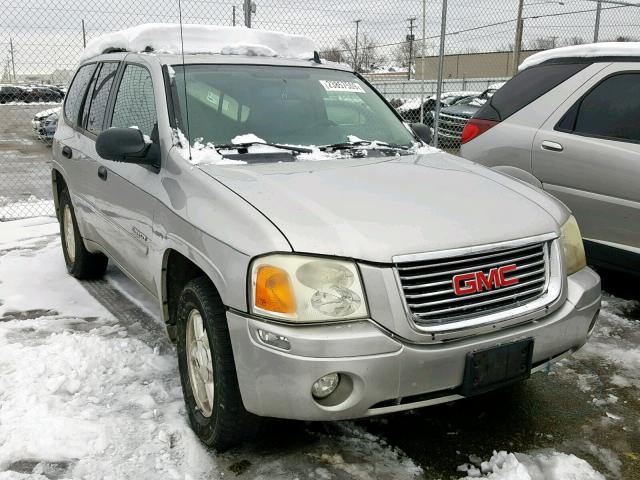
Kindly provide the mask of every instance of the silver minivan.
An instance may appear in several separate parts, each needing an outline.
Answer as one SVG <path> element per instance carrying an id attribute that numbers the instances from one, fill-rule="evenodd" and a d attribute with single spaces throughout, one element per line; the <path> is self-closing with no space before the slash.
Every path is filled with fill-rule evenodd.
<path id="1" fill-rule="evenodd" d="M 492 167 L 544 189 L 564 202 L 577 218 L 584 236 L 589 263 L 640 275 L 640 69 L 640 44 L 610 44 L 606 43 L 563 48 L 530 57 L 521 72 L 507 83 L 470 121 L 463 135 L 461 154 L 467 159 Z"/>
<path id="2" fill-rule="evenodd" d="M 67 268 L 77 278 L 97 278 L 110 260 L 158 300 L 169 335 L 176 343 L 184 395 L 190 422 L 202 441 L 219 449 L 231 446 L 257 427 L 259 416 L 307 420 L 328 420 L 357 418 L 416 408 L 476 395 L 519 380 L 582 347 L 594 326 L 600 306 L 600 278 L 586 266 L 579 228 L 567 208 L 547 194 L 494 171 L 423 145 L 426 126 L 409 127 L 367 81 L 348 67 L 312 59 L 226 54 L 165 54 L 147 50 L 100 54 L 84 60 L 73 77 L 53 144 L 53 189 Z"/>

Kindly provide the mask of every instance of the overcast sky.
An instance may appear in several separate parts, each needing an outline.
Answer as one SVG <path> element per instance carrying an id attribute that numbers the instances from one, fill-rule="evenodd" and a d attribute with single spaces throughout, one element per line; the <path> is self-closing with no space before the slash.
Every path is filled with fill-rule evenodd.
<path id="1" fill-rule="evenodd" d="M 118 0 L 111 2 L 92 0 L 32 0 L 26 1 L 6 0 L 0 13 L 0 74 L 9 57 L 9 41 L 13 38 L 16 73 L 21 74 L 74 68 L 82 48 L 81 20 L 85 19 L 87 40 L 104 32 L 150 22 L 178 22 L 178 0 Z M 333 0 L 256 0 L 257 12 L 253 19 L 254 27 L 259 28 L 305 34 L 313 38 L 321 49 L 338 44 L 341 37 L 354 37 L 356 20 L 360 19 L 360 35 L 366 35 L 377 45 L 384 45 L 378 49 L 390 57 L 396 43 L 403 41 L 408 31 L 409 17 L 416 17 L 414 34 L 419 38 L 422 34 L 422 2 L 418 0 L 356 0 L 349 2 Z M 488 51 L 503 49 L 513 42 L 518 0 L 449 0 L 446 52 Z M 526 0 L 524 39 L 525 47 L 538 37 L 557 37 L 557 43 L 574 36 L 592 41 L 594 27 L 596 2 L 583 0 Z M 640 38 L 640 7 L 609 8 L 615 6 L 604 4 L 601 23 L 600 40 L 612 39 L 619 35 Z M 232 21 L 233 1 L 182 0 L 184 22 L 230 25 Z M 427 20 L 425 32 L 427 37 L 437 37 L 440 31 L 441 1 L 427 0 Z M 429 55 L 437 49 L 438 38 L 430 38 L 426 41 Z M 236 1 L 237 20 L 240 25 L 243 21 L 241 3 Z"/>

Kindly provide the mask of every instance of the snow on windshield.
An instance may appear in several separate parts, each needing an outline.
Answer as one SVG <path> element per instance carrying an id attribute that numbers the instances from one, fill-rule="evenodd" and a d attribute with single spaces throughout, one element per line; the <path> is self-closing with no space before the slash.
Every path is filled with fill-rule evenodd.
<path id="1" fill-rule="evenodd" d="M 304 36 L 238 27 L 187 24 L 183 24 L 184 53 L 189 54 L 205 53 L 229 55 L 246 55 L 308 59 L 312 58 L 316 47 L 312 40 Z M 119 49 L 131 52 L 142 52 L 151 50 L 156 53 L 176 54 L 181 52 L 180 24 L 156 23 L 142 25 L 102 35 L 90 41 L 81 56 L 81 61 L 101 54 L 110 49 Z"/>
<path id="2" fill-rule="evenodd" d="M 603 42 L 601 43 L 589 44 L 570 46 L 547 50 L 535 54 L 529 57 L 522 62 L 519 67 L 519 71 L 542 63 L 548 60 L 560 58 L 572 58 L 577 57 L 581 58 L 598 57 L 627 57 L 640 56 L 640 42 Z"/>
<path id="3" fill-rule="evenodd" d="M 201 139 L 196 139 L 189 150 L 187 137 L 177 128 L 174 132 L 174 145 L 184 159 L 195 165 L 244 165 L 248 163 L 240 160 L 226 158 L 221 154 L 213 143 L 209 142 L 203 143 Z M 346 150 L 329 151 L 321 150 L 319 146 L 313 145 L 285 145 L 292 147 L 303 147 L 313 150 L 309 153 L 300 153 L 295 156 L 295 161 L 317 161 L 353 158 L 353 153 Z M 235 136 L 230 142 L 239 145 L 254 142 L 259 144 L 247 147 L 247 152 L 251 154 L 264 153 L 271 153 L 283 151 L 277 147 L 266 145 L 260 145 L 264 140 L 252 133 Z M 442 151 L 434 147 L 419 142 L 415 142 L 411 147 L 404 151 L 410 154 L 421 155 L 436 153 Z M 365 155 L 367 150 L 382 149 L 388 148 L 387 143 L 373 140 L 368 144 L 355 148 Z M 363 142 L 370 142 L 353 135 L 348 135 L 348 142 L 352 143 Z"/>

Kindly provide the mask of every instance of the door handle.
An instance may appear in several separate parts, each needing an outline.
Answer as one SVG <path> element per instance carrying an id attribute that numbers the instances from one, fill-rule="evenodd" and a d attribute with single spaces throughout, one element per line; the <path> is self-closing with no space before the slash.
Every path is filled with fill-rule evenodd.
<path id="1" fill-rule="evenodd" d="M 68 146 L 64 145 L 61 152 L 63 156 L 69 159 L 71 159 L 73 154 L 72 149 Z"/>
<path id="2" fill-rule="evenodd" d="M 547 140 L 543 141 L 542 140 L 541 147 L 543 149 L 558 152 L 564 151 L 563 150 L 563 146 L 559 143 L 551 141 L 545 141 Z"/>
<path id="3" fill-rule="evenodd" d="M 98 169 L 98 176 L 101 180 L 106 181 L 108 173 L 108 171 L 105 166 L 100 166 Z"/>

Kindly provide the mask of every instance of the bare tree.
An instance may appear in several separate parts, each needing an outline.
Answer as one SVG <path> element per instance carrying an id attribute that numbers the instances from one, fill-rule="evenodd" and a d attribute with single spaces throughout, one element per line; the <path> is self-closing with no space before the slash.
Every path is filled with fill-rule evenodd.
<path id="1" fill-rule="evenodd" d="M 323 58 L 329 61 L 340 63 L 345 63 L 347 60 L 344 50 L 343 52 L 339 47 L 331 47 L 319 52 L 321 58 Z"/>
<path id="2" fill-rule="evenodd" d="M 585 44 L 586 43 L 584 39 L 584 38 L 577 36 L 572 36 L 572 37 L 565 39 L 561 42 L 564 45 L 568 46 Z"/>
<path id="3" fill-rule="evenodd" d="M 392 55 L 393 61 L 399 66 L 408 68 L 411 61 L 410 54 L 410 48 L 408 42 L 402 42 L 394 48 Z"/>
<path id="4" fill-rule="evenodd" d="M 385 58 L 377 49 L 377 47 L 371 38 L 366 33 L 359 36 L 358 44 L 357 59 L 355 48 L 355 39 L 350 37 L 344 37 L 339 40 L 340 47 L 344 52 L 346 61 L 355 66 L 355 71 L 364 72 L 372 70 L 384 62 Z"/>
<path id="5" fill-rule="evenodd" d="M 548 37 L 539 37 L 530 42 L 530 49 L 535 50 L 545 50 L 549 49 L 556 48 L 557 42 L 557 37 L 553 36 Z"/>

